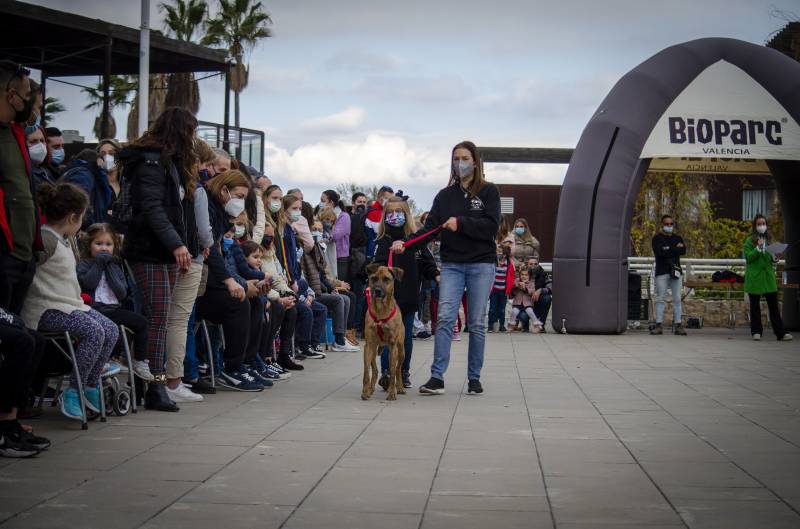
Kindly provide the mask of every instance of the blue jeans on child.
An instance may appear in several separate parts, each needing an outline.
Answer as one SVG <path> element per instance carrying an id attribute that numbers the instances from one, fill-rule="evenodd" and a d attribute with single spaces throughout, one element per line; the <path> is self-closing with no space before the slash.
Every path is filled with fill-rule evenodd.
<path id="1" fill-rule="evenodd" d="M 490 291 L 494 282 L 496 268 L 494 263 L 465 263 L 443 262 L 440 277 L 439 292 L 438 315 L 434 349 L 434 358 L 431 368 L 432 377 L 442 380 L 449 364 L 453 332 L 457 319 L 462 296 L 466 287 L 469 335 L 468 358 L 468 380 L 479 380 L 484 358 L 486 323 L 485 315 Z"/>
<path id="2" fill-rule="evenodd" d="M 489 299 L 489 328 L 491 329 L 495 323 L 499 323 L 501 329 L 505 328 L 505 313 L 507 301 L 507 297 L 505 291 L 492 290 Z"/>
<path id="3" fill-rule="evenodd" d="M 405 356 L 402 367 L 402 372 L 407 374 L 410 370 L 410 366 L 413 347 L 414 313 L 407 314 L 402 314 L 402 318 L 405 332 L 404 341 L 404 350 Z M 381 371 L 385 372 L 389 371 L 389 354 L 388 347 L 384 347 L 381 356 Z"/>

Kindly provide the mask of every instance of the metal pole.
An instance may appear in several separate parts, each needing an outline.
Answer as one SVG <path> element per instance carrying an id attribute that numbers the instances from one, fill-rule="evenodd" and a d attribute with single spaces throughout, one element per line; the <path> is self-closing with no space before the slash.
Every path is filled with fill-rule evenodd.
<path id="1" fill-rule="evenodd" d="M 46 118 L 46 106 L 45 102 L 46 98 L 46 88 L 47 72 L 43 69 L 41 72 L 41 78 L 40 87 L 42 99 L 43 103 L 40 112 L 40 116 L 42 124 L 44 125 Z M 40 58 L 42 65 L 46 64 L 45 63 L 45 50 L 41 49 Z"/>
<path id="2" fill-rule="evenodd" d="M 225 85 L 224 108 L 224 113 L 223 136 L 222 147 L 224 150 L 229 152 L 229 146 L 230 106 L 230 66 L 228 63 L 225 73 Z"/>
<path id="3" fill-rule="evenodd" d="M 138 135 L 140 136 L 148 129 L 149 107 L 149 62 L 150 34 L 149 27 L 150 9 L 149 0 L 141 0 L 140 52 L 138 103 Z"/>
<path id="4" fill-rule="evenodd" d="M 110 105 L 110 83 L 111 71 L 112 49 L 112 39 L 109 38 L 106 48 L 103 81 L 103 105 L 102 110 L 100 131 L 101 139 L 109 137 Z"/>

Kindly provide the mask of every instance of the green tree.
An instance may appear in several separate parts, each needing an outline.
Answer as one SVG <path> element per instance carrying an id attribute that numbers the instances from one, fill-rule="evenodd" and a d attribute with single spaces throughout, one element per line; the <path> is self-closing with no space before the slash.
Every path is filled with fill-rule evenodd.
<path id="1" fill-rule="evenodd" d="M 227 48 L 234 62 L 230 72 L 230 84 L 234 94 L 234 121 L 237 129 L 240 125 L 240 113 L 239 94 L 247 87 L 249 74 L 248 67 L 245 63 L 245 54 L 257 46 L 260 40 L 271 36 L 271 31 L 267 26 L 272 23 L 269 13 L 265 11 L 260 1 L 246 0 L 219 0 L 219 8 L 215 17 L 206 22 L 206 35 L 200 40 L 203 45 L 219 46 Z"/>
<path id="2" fill-rule="evenodd" d="M 44 115 L 43 123 L 46 127 L 50 123 L 51 123 L 54 116 L 65 111 L 66 107 L 56 98 L 49 96 L 44 99 Z"/>
<path id="3" fill-rule="evenodd" d="M 116 137 L 116 123 L 113 116 L 113 110 L 118 107 L 130 104 L 130 94 L 135 88 L 135 84 L 128 76 L 122 75 L 111 75 L 110 80 L 109 103 L 109 110 L 107 124 L 107 136 L 112 138 Z M 103 108 L 103 82 L 101 77 L 96 87 L 86 87 L 81 90 L 89 97 L 89 102 L 84 108 L 84 110 L 98 110 L 99 113 L 94 122 L 93 132 L 98 139 L 101 139 L 102 130 Z"/>
<path id="4" fill-rule="evenodd" d="M 171 0 L 171 3 L 161 3 L 158 8 L 165 14 L 164 29 L 167 35 L 184 42 L 193 42 L 196 31 L 201 28 L 207 13 L 207 5 L 205 0 Z M 168 87 L 164 106 L 176 106 L 184 108 L 195 114 L 199 111 L 200 103 L 200 94 L 197 81 L 193 73 L 189 72 L 173 73 L 168 76 Z"/>

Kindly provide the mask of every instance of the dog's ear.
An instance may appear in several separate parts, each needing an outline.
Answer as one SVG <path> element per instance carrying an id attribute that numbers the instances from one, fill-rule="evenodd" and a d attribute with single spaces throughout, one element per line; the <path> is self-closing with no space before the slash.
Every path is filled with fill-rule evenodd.
<path id="1" fill-rule="evenodd" d="M 381 266 L 380 264 L 376 263 L 370 263 L 366 268 L 368 275 L 371 275 L 377 272 L 377 271 Z"/>
<path id="2" fill-rule="evenodd" d="M 396 267 L 391 267 L 390 270 L 392 273 L 396 281 L 402 281 L 404 274 L 404 270 L 400 268 Z"/>

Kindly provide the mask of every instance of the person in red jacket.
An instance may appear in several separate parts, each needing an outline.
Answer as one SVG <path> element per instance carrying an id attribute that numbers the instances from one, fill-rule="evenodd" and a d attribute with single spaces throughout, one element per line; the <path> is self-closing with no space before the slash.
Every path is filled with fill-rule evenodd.
<path id="1" fill-rule="evenodd" d="M 495 323 L 499 323 L 498 332 L 505 332 L 505 312 L 507 301 L 515 282 L 516 277 L 516 273 L 511 254 L 511 246 L 498 244 L 497 247 L 497 261 L 495 279 L 489 299 L 489 320 L 487 332 L 493 332 Z"/>

